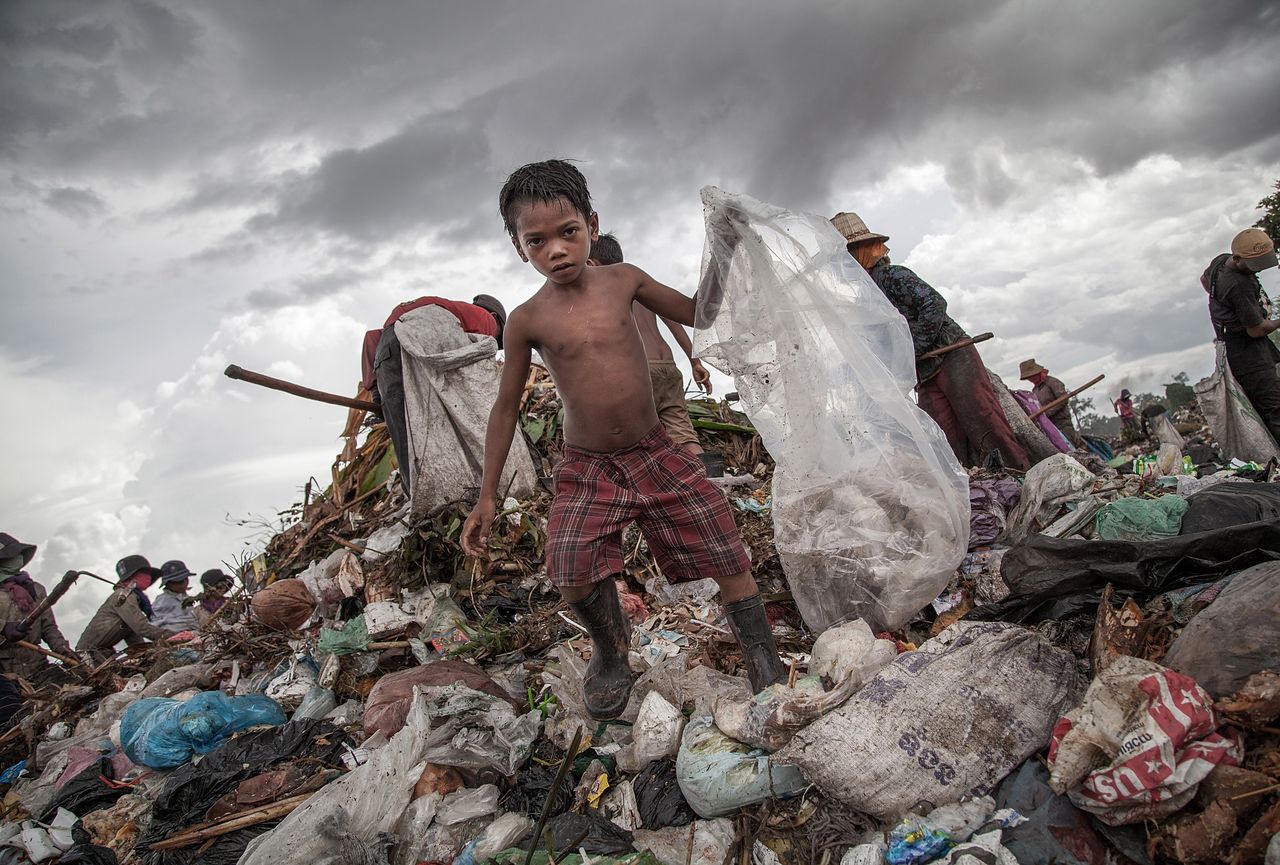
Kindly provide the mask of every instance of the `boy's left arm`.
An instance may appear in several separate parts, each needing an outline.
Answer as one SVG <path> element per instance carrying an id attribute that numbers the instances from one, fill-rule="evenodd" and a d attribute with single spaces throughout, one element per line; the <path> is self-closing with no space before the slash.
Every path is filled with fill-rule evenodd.
<path id="1" fill-rule="evenodd" d="M 634 300 L 640 303 L 659 317 L 690 326 L 694 324 L 696 304 L 695 300 L 655 280 L 641 269 L 629 264 L 621 264 L 614 267 L 628 269 L 623 272 L 635 279 Z"/>

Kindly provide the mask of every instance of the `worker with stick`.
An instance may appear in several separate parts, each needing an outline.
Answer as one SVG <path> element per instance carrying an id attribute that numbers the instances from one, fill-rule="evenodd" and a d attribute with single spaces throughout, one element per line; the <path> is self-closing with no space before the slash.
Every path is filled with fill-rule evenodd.
<path id="1" fill-rule="evenodd" d="M 86 654 L 96 663 L 101 663 L 114 656 L 116 644 L 122 640 L 131 647 L 145 642 L 167 640 L 172 634 L 152 623 L 153 609 L 144 591 L 161 573 L 160 569 L 152 567 L 147 559 L 140 555 L 129 555 L 120 560 L 116 566 L 118 580 L 116 591 L 105 600 L 84 630 L 77 644 L 77 650 Z"/>
<path id="2" fill-rule="evenodd" d="M 1030 468 L 1029 459 L 1010 427 L 979 354 L 964 329 L 947 314 L 947 301 L 932 287 L 908 268 L 890 263 L 886 235 L 871 232 L 857 213 L 841 212 L 830 220 L 846 239 L 848 251 L 908 322 L 917 359 L 918 403 L 939 425 L 960 462 L 967 466 L 982 465 L 993 451 L 999 451 L 1003 464 L 1023 472 Z"/>
<path id="3" fill-rule="evenodd" d="M 34 649 L 23 647 L 19 641 L 38 646 L 42 641 L 55 652 L 70 658 L 78 658 L 65 637 L 58 628 L 52 609 L 47 609 L 32 621 L 25 622 L 47 596 L 45 588 L 33 580 L 25 570 L 35 555 L 37 546 L 21 542 L 7 533 L 0 533 L 0 612 L 4 640 L 0 648 L 0 709 L 0 729 L 4 729 L 21 704 L 18 690 L 9 676 L 18 676 L 36 685 L 59 679 L 62 669 L 48 663 L 44 655 Z"/>
<path id="4" fill-rule="evenodd" d="M 1020 362 L 1019 373 L 1020 379 L 1031 383 L 1033 387 L 1033 394 L 1041 407 L 1045 408 L 1069 393 L 1061 380 L 1049 374 L 1047 369 L 1039 364 L 1033 358 Z M 1045 412 L 1048 418 L 1070 443 L 1075 448 L 1086 450 L 1087 446 L 1075 426 L 1066 400 Z"/>

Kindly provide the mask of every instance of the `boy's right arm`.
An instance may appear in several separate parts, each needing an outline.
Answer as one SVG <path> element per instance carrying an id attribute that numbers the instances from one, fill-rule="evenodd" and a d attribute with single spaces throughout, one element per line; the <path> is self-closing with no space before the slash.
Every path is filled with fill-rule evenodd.
<path id="1" fill-rule="evenodd" d="M 516 311 L 512 316 L 504 330 L 505 359 L 498 395 L 489 417 L 485 439 L 483 474 L 479 499 L 465 523 L 462 532 L 461 541 L 465 554 L 479 556 L 485 553 L 491 528 L 496 512 L 498 488 L 511 444 L 518 416 L 520 399 L 523 393 L 531 362 L 531 347 L 523 327 L 523 317 Z"/>

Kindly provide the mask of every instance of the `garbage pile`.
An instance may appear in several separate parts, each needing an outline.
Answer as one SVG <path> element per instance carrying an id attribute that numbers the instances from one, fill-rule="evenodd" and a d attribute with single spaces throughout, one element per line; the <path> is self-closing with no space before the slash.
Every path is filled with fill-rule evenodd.
<path id="1" fill-rule="evenodd" d="M 291 511 L 297 519 L 241 570 L 238 592 L 191 644 L 138 646 L 76 683 L 29 693 L 29 713 L 3 744 L 5 797 L 0 862 L 11 863 L 459 863 L 684 863 L 1276 862 L 1280 806 L 1280 492 L 1270 469 L 1223 460 L 1160 460 L 1148 471 L 1060 453 L 1021 476 L 971 469 L 969 551 L 943 591 L 918 617 L 888 633 L 855 618 L 813 634 L 799 614 L 774 546 L 771 512 L 773 463 L 746 416 L 725 400 L 688 403 L 705 448 L 724 455 L 725 478 L 791 678 L 753 695 L 720 612 L 713 582 L 669 585 L 634 532 L 619 587 L 634 628 L 632 664 L 640 676 L 622 719 L 601 724 L 587 719 L 580 688 L 591 644 L 540 571 L 549 495 L 505 502 L 488 561 L 467 560 L 456 543 L 467 503 L 444 506 L 412 528 L 383 427 L 352 422 L 330 486 Z M 560 449 L 561 405 L 545 370 L 532 371 L 520 424 L 544 475 Z"/>

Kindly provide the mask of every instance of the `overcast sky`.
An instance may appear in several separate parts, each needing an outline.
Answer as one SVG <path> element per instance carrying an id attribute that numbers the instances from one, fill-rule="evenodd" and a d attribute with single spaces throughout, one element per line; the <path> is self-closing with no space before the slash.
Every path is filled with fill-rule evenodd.
<path id="1" fill-rule="evenodd" d="M 243 552 L 248 532 L 226 520 L 271 515 L 294 500 L 308 477 L 326 478 L 346 413 L 222 378 L 229 362 L 340 393 L 355 393 L 361 335 L 400 301 L 431 292 L 464 299 L 485 291 L 514 306 L 539 285 L 509 247 L 495 208 L 504 175 L 524 162 L 556 156 L 579 159 L 605 228 L 616 232 L 629 259 L 667 283 L 693 291 L 703 243 L 698 189 L 708 183 L 801 211 L 855 210 L 890 238 L 891 253 L 937 287 L 968 331 L 998 334 L 981 349 L 989 366 L 1014 381 L 1019 360 L 1033 355 L 1071 385 L 1106 372 L 1100 405 L 1123 386 L 1151 390 L 1182 369 L 1198 379 L 1212 369 L 1212 337 L 1198 276 L 1280 178 L 1280 8 L 1251 0 L 1065 3 L 1042 0 L 847 3 L 705 2 L 170 2 L 10 0 L 0 5 L 0 247 L 5 327 L 0 342 L 0 387 L 6 395 L 1 529 L 42 546 L 32 573 L 49 585 L 70 566 L 107 574 L 123 554 L 185 559 L 197 573 Z M 57 611 L 73 640 L 106 590 L 80 584 Z"/>

